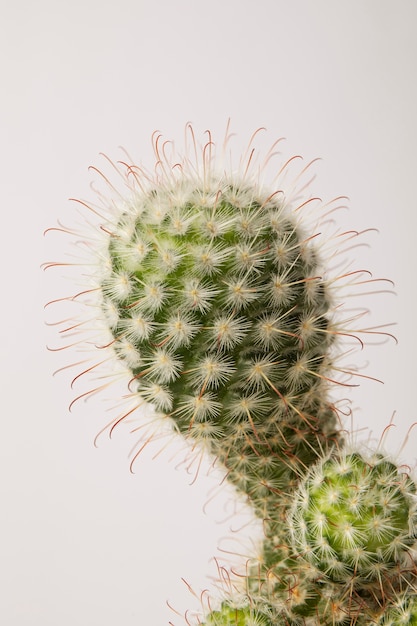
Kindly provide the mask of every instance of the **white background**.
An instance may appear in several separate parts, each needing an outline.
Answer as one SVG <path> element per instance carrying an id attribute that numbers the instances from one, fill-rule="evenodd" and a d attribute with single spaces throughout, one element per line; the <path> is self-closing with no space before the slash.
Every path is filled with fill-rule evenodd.
<path id="1" fill-rule="evenodd" d="M 68 197 L 91 198 L 89 164 L 100 164 L 100 151 L 118 159 L 120 145 L 151 166 L 150 133 L 157 128 L 181 144 L 185 122 L 192 121 L 200 134 L 208 127 L 221 137 L 230 115 L 233 130 L 245 138 L 260 125 L 268 128 L 268 142 L 285 135 L 284 157 L 299 153 L 308 158 L 321 157 L 315 189 L 324 199 L 347 194 L 350 210 L 342 216 L 347 228 L 377 228 L 380 234 L 369 234 L 370 248 L 357 251 L 356 265 L 394 280 L 396 296 L 379 295 L 372 298 L 375 323 L 394 322 L 399 345 L 389 342 L 358 355 L 368 374 L 384 380 L 385 385 L 367 381 L 353 393 L 355 427 L 371 427 L 377 439 L 396 411 L 395 424 L 385 444 L 395 454 L 415 419 L 416 334 L 415 330 L 416 246 L 416 4 L 414 0 L 210 0 L 140 0 L 0 1 L 1 92 L 0 103 L 1 296 L 0 577 L 0 622 L 12 626 L 98 626 L 183 624 L 164 602 L 168 600 L 181 612 L 199 605 L 180 578 L 185 578 L 196 591 L 210 587 L 217 568 L 210 560 L 231 523 L 217 523 L 225 516 L 221 497 L 202 512 L 213 483 L 202 474 L 194 486 L 183 466 L 176 470 L 169 451 L 152 461 L 157 445 L 140 459 L 133 475 L 129 473 L 127 456 L 133 440 L 122 430 L 111 443 L 103 437 L 97 450 L 91 443 L 107 417 L 98 396 L 68 413 L 70 374 L 51 375 L 67 357 L 47 352 L 45 346 L 55 344 L 55 330 L 45 326 L 44 302 L 53 299 L 61 286 L 59 272 L 52 278 L 39 270 L 41 262 L 53 260 L 42 230 L 72 215 Z M 400 457 L 413 466 L 416 460 L 417 429 Z"/>

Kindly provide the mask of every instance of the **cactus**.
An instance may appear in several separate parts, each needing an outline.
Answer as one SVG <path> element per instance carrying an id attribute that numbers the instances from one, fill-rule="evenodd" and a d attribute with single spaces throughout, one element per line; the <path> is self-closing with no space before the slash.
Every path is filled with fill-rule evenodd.
<path id="1" fill-rule="evenodd" d="M 137 407 L 152 404 L 156 419 L 170 420 L 173 430 L 212 456 L 223 467 L 228 480 L 244 496 L 264 525 L 258 557 L 250 560 L 237 600 L 231 592 L 217 609 L 205 611 L 199 622 L 207 626 L 337 625 L 415 624 L 417 515 L 415 482 L 382 453 L 371 456 L 346 448 L 339 416 L 330 394 L 333 385 L 341 383 L 337 374 L 356 374 L 336 366 L 340 355 L 339 338 L 346 335 L 362 346 L 361 329 L 351 329 L 338 312 L 341 305 L 333 287 L 347 279 L 351 287 L 355 272 L 332 273 L 323 253 L 332 205 L 322 212 L 321 219 L 307 219 L 308 208 L 314 217 L 319 199 L 299 196 L 305 190 L 299 176 L 288 182 L 291 159 L 280 170 L 272 188 L 259 182 L 273 151 L 258 168 L 253 146 L 254 135 L 238 172 L 229 171 L 215 151 L 212 137 L 199 153 L 190 127 L 196 161 L 188 154 L 181 160 L 169 155 L 159 136 L 154 136 L 155 175 L 135 165 L 114 166 L 127 185 L 129 193 L 108 199 L 100 193 L 104 208 L 82 203 L 101 219 L 96 230 L 105 236 L 104 245 L 88 242 L 99 261 L 93 284 L 76 296 L 99 295 L 92 305 L 111 338 L 99 349 L 109 351 L 129 374 L 129 389 Z M 110 432 L 130 414 L 128 410 L 111 423 Z M 90 373 L 107 360 L 103 359 L 81 373 Z M 337 233 L 337 241 L 350 239 L 352 233 Z"/>
<path id="2" fill-rule="evenodd" d="M 201 442 L 227 467 L 229 480 L 250 496 L 253 505 L 264 518 L 266 514 L 264 493 L 269 481 L 279 487 L 287 485 L 299 474 L 298 462 L 308 465 L 337 438 L 335 413 L 328 401 L 320 399 L 329 368 L 328 352 L 336 336 L 330 313 L 331 301 L 326 282 L 322 278 L 317 252 L 282 198 L 248 185 L 245 181 L 231 180 L 224 176 L 207 180 L 181 180 L 160 185 L 137 198 L 112 229 L 109 244 L 109 270 L 102 280 L 103 306 L 114 340 L 114 350 L 132 371 L 130 387 L 160 412 L 172 419 L 177 430 L 188 438 Z M 288 468 L 288 455 L 296 461 Z M 252 466 L 252 473 L 245 470 L 244 465 Z"/>

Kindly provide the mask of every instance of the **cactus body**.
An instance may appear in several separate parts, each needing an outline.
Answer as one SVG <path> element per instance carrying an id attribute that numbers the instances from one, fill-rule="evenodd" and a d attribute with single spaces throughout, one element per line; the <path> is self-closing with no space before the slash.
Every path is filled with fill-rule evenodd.
<path id="1" fill-rule="evenodd" d="M 172 187 L 153 189 L 135 200 L 113 229 L 109 247 L 110 265 L 102 283 L 103 307 L 114 337 L 114 350 L 132 371 L 131 387 L 161 413 L 170 417 L 183 435 L 203 443 L 228 467 L 230 480 L 250 496 L 261 515 L 265 516 L 264 494 L 271 489 L 286 489 L 299 473 L 299 463 L 307 465 L 316 460 L 318 453 L 327 448 L 329 437 L 336 438 L 336 418 L 323 390 L 330 365 L 328 353 L 335 337 L 331 325 L 331 300 L 316 251 L 284 199 L 261 191 L 257 186 L 220 178 L 205 183 L 201 180 L 182 180 Z M 294 468 L 289 468 L 288 458 L 295 459 Z"/>

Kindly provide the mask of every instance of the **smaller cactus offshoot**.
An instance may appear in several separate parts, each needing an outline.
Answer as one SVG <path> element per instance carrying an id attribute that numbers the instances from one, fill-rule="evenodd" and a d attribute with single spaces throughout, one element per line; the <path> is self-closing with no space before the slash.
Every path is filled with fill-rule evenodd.
<path id="1" fill-rule="evenodd" d="M 360 453 L 352 453 L 324 459 L 311 470 L 297 491 L 288 521 L 294 546 L 300 554 L 330 580 L 355 586 L 375 584 L 382 586 L 399 583 L 413 563 L 410 550 L 416 544 L 417 520 L 416 484 L 407 474 L 380 454 L 369 459 Z"/>

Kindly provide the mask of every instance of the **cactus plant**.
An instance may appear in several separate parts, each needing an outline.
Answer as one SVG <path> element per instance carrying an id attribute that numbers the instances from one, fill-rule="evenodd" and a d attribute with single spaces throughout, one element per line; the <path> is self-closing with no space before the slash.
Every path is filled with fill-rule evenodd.
<path id="1" fill-rule="evenodd" d="M 196 157 L 170 157 L 159 135 L 154 136 L 156 175 L 134 165 L 115 166 L 129 189 L 122 197 L 109 182 L 112 199 L 100 194 L 104 207 L 84 203 L 99 219 L 97 231 L 105 234 L 104 245 L 89 244 L 99 261 L 94 281 L 80 296 L 98 295 L 94 310 L 111 337 L 100 350 L 108 350 L 129 373 L 129 389 L 138 406 L 152 404 L 156 416 L 170 421 L 174 430 L 213 456 L 239 493 L 243 494 L 264 526 L 258 558 L 249 563 L 243 586 L 244 603 L 236 602 L 232 593 L 217 609 L 206 611 L 199 621 L 207 626 L 268 626 L 274 624 L 413 624 L 415 603 L 417 518 L 415 482 L 382 454 L 370 457 L 345 447 L 342 426 L 329 390 L 338 382 L 337 373 L 353 374 L 337 367 L 341 336 L 349 337 L 362 346 L 359 329 L 350 329 L 339 314 L 340 304 L 333 287 L 355 272 L 332 273 L 322 249 L 330 242 L 322 233 L 328 229 L 330 208 L 322 210 L 321 218 L 307 219 L 308 208 L 314 216 L 320 204 L 316 198 L 302 196 L 305 190 L 299 176 L 288 180 L 292 159 L 281 168 L 272 188 L 260 182 L 273 150 L 259 167 L 253 149 L 254 134 L 238 172 L 229 171 L 221 154 L 216 154 L 211 136 L 199 154 L 193 131 L 188 126 Z M 130 414 L 129 410 L 111 423 L 111 431 Z M 337 240 L 349 239 L 353 233 L 338 233 Z M 82 372 L 92 372 L 104 359 Z"/>

